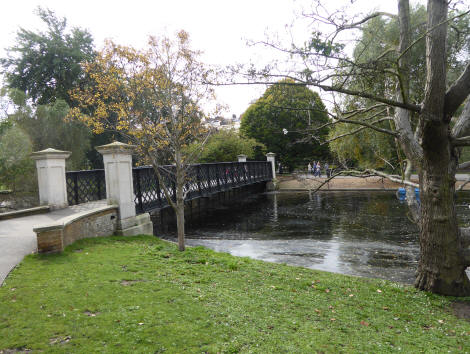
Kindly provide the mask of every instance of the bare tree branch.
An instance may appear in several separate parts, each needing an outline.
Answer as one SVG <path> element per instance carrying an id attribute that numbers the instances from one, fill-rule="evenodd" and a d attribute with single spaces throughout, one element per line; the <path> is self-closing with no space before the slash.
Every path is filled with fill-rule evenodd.
<path id="1" fill-rule="evenodd" d="M 452 85 L 447 91 L 445 97 L 445 112 L 446 116 L 450 119 L 461 104 L 463 103 L 470 93 L 470 64 L 469 62 L 465 69 L 461 75 Z"/>
<path id="2" fill-rule="evenodd" d="M 379 132 L 394 136 L 394 137 L 398 137 L 397 133 L 391 130 L 377 127 L 373 124 L 376 124 L 386 120 L 390 120 L 392 118 L 386 117 L 381 119 L 380 119 L 372 123 L 367 123 L 363 121 L 359 121 L 344 119 L 339 118 L 335 123 L 337 122 L 341 122 L 351 124 L 361 125 Z"/>
<path id="3" fill-rule="evenodd" d="M 463 111 L 455 124 L 452 130 L 452 135 L 454 138 L 458 138 L 469 135 L 470 133 L 470 100 L 467 100 L 467 101 L 464 107 Z"/>
<path id="4" fill-rule="evenodd" d="M 383 172 L 372 169 L 367 169 L 366 172 L 371 172 L 371 173 L 388 179 L 393 182 L 403 184 L 407 186 L 416 187 L 414 188 L 419 188 L 419 184 L 399 178 L 396 177 L 385 173 Z"/>
<path id="5" fill-rule="evenodd" d="M 391 106 L 403 108 L 417 113 L 421 112 L 421 106 L 416 104 L 400 102 L 371 94 L 367 92 L 356 91 L 338 87 L 323 85 L 317 85 L 314 83 L 308 83 L 308 84 L 319 88 L 323 90 L 328 92 L 333 91 L 350 95 L 355 96 L 371 99 Z"/>
<path id="6" fill-rule="evenodd" d="M 457 138 L 452 141 L 454 142 L 452 142 L 454 146 L 470 146 L 470 136 L 466 136 L 458 138 Z"/>
<path id="7" fill-rule="evenodd" d="M 377 176 L 385 178 L 393 182 L 416 188 L 419 188 L 419 185 L 413 182 L 401 179 L 399 176 L 390 175 L 383 172 L 372 169 L 367 169 L 363 171 L 351 170 L 347 170 L 341 171 L 331 176 L 320 183 L 316 188 L 311 191 L 313 192 L 317 192 L 325 185 L 335 178 L 339 176 L 351 176 L 363 178 Z"/>
<path id="8" fill-rule="evenodd" d="M 350 132 L 342 134 L 339 135 L 322 142 L 321 145 L 324 145 L 344 137 L 349 136 L 356 134 L 365 129 L 367 129 L 367 127 L 363 126 L 359 128 Z"/>
<path id="9" fill-rule="evenodd" d="M 458 187 L 456 191 L 460 191 L 463 190 L 464 187 L 469 183 L 470 183 L 470 178 L 468 178 L 463 184 Z"/>
<path id="10" fill-rule="evenodd" d="M 417 113 L 421 112 L 421 106 L 416 104 L 399 102 L 388 98 L 379 96 L 366 92 L 347 89 L 340 87 L 320 84 L 315 81 L 302 81 L 295 77 L 286 75 L 283 75 L 283 77 L 292 79 L 298 81 L 293 83 L 280 83 L 283 85 L 312 86 L 319 88 L 327 92 L 336 92 L 346 94 L 353 96 L 366 98 L 389 105 L 395 107 L 400 107 Z M 279 84 L 279 82 L 261 81 L 249 81 L 245 82 L 219 83 L 211 83 L 212 85 L 219 86 L 251 85 L 268 85 Z"/>
<path id="11" fill-rule="evenodd" d="M 464 169 L 469 168 L 470 166 L 470 161 L 465 161 L 467 162 L 464 162 L 458 165 L 457 169 L 461 170 Z"/>
<path id="12" fill-rule="evenodd" d="M 337 32 L 344 30 L 356 28 L 360 25 L 376 17 L 383 16 L 387 16 L 393 18 L 394 18 L 398 17 L 394 14 L 389 13 L 385 12 L 374 12 L 361 20 L 350 24 L 344 25 L 340 25 L 338 28 Z"/>

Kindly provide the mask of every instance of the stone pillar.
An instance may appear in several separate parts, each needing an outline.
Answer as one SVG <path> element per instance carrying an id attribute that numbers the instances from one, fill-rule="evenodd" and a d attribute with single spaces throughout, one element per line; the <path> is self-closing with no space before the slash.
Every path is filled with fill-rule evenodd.
<path id="1" fill-rule="evenodd" d="M 103 155 L 103 159 L 105 172 L 106 188 L 106 195 L 108 204 L 114 204 L 119 205 L 119 216 L 120 224 L 118 228 L 124 229 L 130 226 L 134 226 L 136 213 L 135 207 L 133 187 L 132 164 L 132 155 L 136 146 L 134 146 L 118 142 L 113 143 L 97 147 L 97 151 Z"/>
<path id="2" fill-rule="evenodd" d="M 266 154 L 268 163 L 269 162 L 271 162 L 272 166 L 272 170 L 273 178 L 274 180 L 276 177 L 275 160 L 275 155 L 277 154 L 271 152 Z"/>
<path id="3" fill-rule="evenodd" d="M 136 216 L 133 185 L 132 162 L 132 155 L 135 149 L 135 146 L 114 141 L 113 143 L 97 147 L 97 151 L 103 155 L 105 173 L 107 204 L 115 204 L 119 206 L 119 216 L 117 228 L 117 234 L 123 235 L 152 234 L 153 230 L 152 224 L 148 213 Z"/>
<path id="4" fill-rule="evenodd" d="M 248 155 L 241 154 L 237 156 L 238 158 L 238 162 L 246 162 L 247 156 Z"/>
<path id="5" fill-rule="evenodd" d="M 71 152 L 57 150 L 49 148 L 44 150 L 32 153 L 32 159 L 36 161 L 37 172 L 38 176 L 39 194 L 40 205 L 49 205 L 51 209 L 60 209 L 68 206 L 67 197 L 67 193 L 65 171 L 65 161 L 71 154 Z"/>

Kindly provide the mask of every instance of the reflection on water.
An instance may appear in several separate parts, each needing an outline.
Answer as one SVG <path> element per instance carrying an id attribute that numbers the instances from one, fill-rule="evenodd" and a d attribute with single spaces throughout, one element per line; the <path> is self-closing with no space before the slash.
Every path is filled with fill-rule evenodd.
<path id="1" fill-rule="evenodd" d="M 190 225 L 187 231 L 187 245 L 202 245 L 218 251 L 228 252 L 236 256 L 246 256 L 267 261 L 284 263 L 333 272 L 369 277 L 376 277 L 409 283 L 413 283 L 419 250 L 417 227 L 408 220 L 406 205 L 398 201 L 393 192 L 353 192 L 287 193 L 269 193 L 253 196 L 242 202 L 233 202 L 230 208 L 223 208 L 214 211 L 196 224 Z M 468 223 L 470 219 L 469 210 L 470 194 L 461 194 L 456 207 L 461 223 Z"/>

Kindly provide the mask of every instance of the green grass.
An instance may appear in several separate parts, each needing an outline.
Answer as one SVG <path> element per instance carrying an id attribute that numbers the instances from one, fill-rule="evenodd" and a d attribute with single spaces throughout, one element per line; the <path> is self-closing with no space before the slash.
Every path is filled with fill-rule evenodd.
<path id="1" fill-rule="evenodd" d="M 197 247 L 182 253 L 173 245 L 148 236 L 87 239 L 77 242 L 60 255 L 31 255 L 8 277 L 4 286 L 0 288 L 0 350 L 29 349 L 47 352 L 120 353 L 186 352 L 190 353 L 213 352 L 305 353 L 318 352 L 470 352 L 470 322 L 455 317 L 450 309 L 452 299 L 417 291 L 413 288 L 386 281 L 364 279 L 234 257 Z"/>

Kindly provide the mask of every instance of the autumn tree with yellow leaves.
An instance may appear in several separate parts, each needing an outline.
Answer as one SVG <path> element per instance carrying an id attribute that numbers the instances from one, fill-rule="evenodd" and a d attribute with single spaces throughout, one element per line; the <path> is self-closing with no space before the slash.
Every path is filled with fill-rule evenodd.
<path id="1" fill-rule="evenodd" d="M 70 95 L 77 103 L 77 107 L 71 110 L 69 117 L 86 123 L 97 133 L 107 130 L 117 131 L 129 141 L 137 146 L 139 151 L 153 167 L 162 187 L 168 202 L 175 211 L 177 220 L 178 245 L 181 251 L 185 250 L 184 233 L 184 202 L 186 195 L 184 186 L 189 180 L 189 164 L 195 161 L 197 153 L 192 149 L 185 148 L 194 141 L 205 141 L 207 134 L 200 123 L 203 117 L 202 107 L 214 100 L 213 88 L 208 84 L 211 71 L 199 60 L 200 52 L 190 48 L 189 37 L 185 31 L 180 31 L 174 39 L 149 37 L 147 50 L 140 50 L 130 47 L 117 45 L 111 41 L 107 41 L 104 48 L 92 62 L 84 63 L 84 69 L 91 81 L 86 86 L 73 90 Z M 163 183 L 163 174 L 170 177 L 176 186 L 176 198 L 172 200 L 169 186 Z M 176 166 L 173 171 L 163 170 L 162 166 L 169 161 Z"/>

